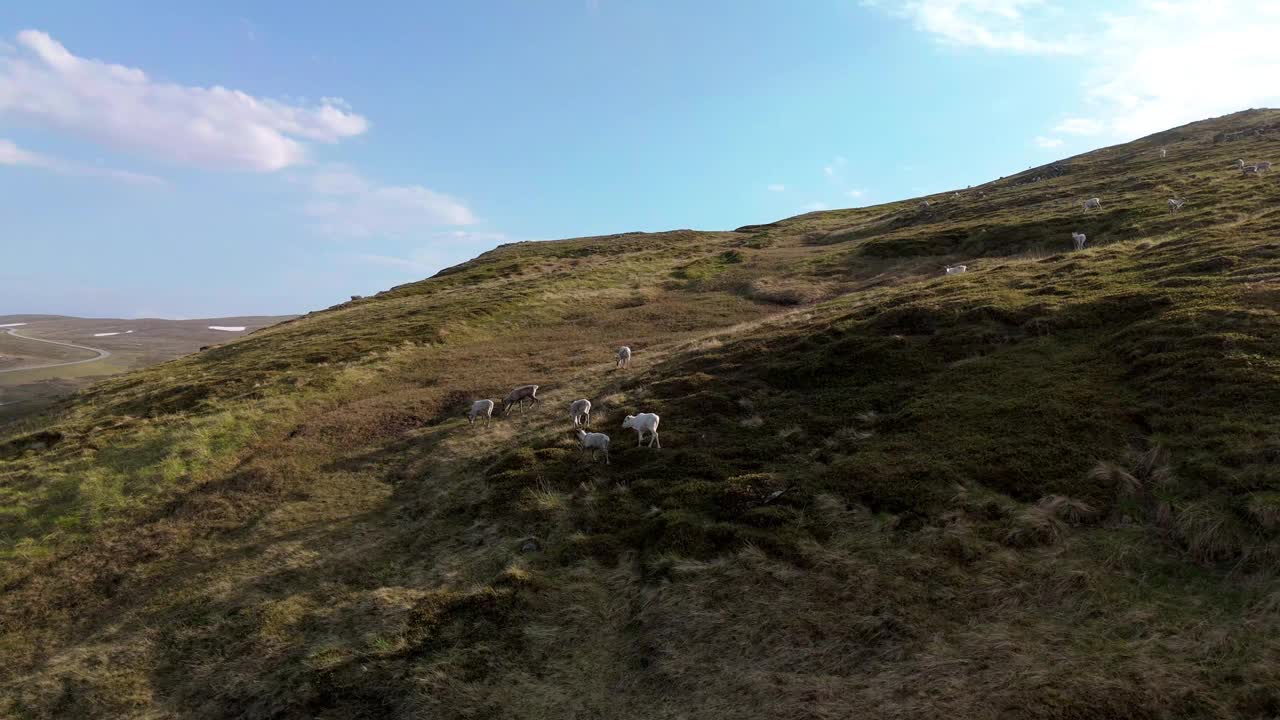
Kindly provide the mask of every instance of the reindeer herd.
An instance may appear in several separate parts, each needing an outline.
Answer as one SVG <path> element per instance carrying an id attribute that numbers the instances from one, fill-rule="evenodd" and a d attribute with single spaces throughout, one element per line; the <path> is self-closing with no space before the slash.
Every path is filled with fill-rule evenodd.
<path id="1" fill-rule="evenodd" d="M 610 464 L 609 448 L 611 440 L 606 433 L 590 432 L 592 403 L 586 398 L 572 401 L 569 408 L 571 424 L 582 453 L 591 452 L 592 462 L 602 452 L 606 464 Z M 637 446 L 662 448 L 658 433 L 659 417 L 656 413 L 645 412 L 634 415 L 627 415 L 622 422 L 622 429 L 634 429 L 637 433 Z M 502 401 L 502 413 L 504 417 L 517 408 L 524 409 L 526 401 L 530 407 L 542 400 L 536 396 L 540 385 L 530 384 L 516 387 Z M 487 426 L 491 422 L 496 403 L 491 399 L 480 399 L 473 402 L 467 416 L 469 424 L 473 425 L 478 421 Z M 629 368 L 632 355 L 631 347 L 623 346 L 616 351 L 616 368 L 621 369 Z M 646 434 L 649 438 L 648 443 L 644 442 Z"/>
<path id="2" fill-rule="evenodd" d="M 1260 161 L 1252 163 L 1247 163 L 1242 159 L 1237 159 L 1236 166 L 1244 176 L 1257 176 L 1271 171 L 1272 163 L 1268 161 Z M 1083 233 L 1074 230 L 1071 235 L 1074 250 L 1080 251 L 1085 248 L 1087 241 L 1087 236 Z M 1170 214 L 1182 211 L 1187 199 L 1174 197 L 1167 200 L 1167 209 Z M 1086 214 L 1093 210 L 1101 210 L 1101 200 L 1097 197 L 1092 197 L 1082 201 L 1082 209 Z M 967 265 L 944 266 L 945 275 L 961 274 L 967 271 Z M 1165 147 L 1161 147 L 1158 152 L 1161 159 L 1167 158 L 1169 150 Z M 962 194 L 958 192 L 953 194 L 953 198 L 960 198 Z M 921 207 L 926 208 L 930 205 L 926 200 Z M 979 192 L 979 196 L 983 197 L 984 193 Z"/>
<path id="3" fill-rule="evenodd" d="M 591 452 L 593 463 L 599 454 L 603 454 L 606 465 L 610 463 L 609 449 L 611 440 L 607 434 L 590 431 L 592 402 L 585 398 L 572 401 L 569 406 L 570 421 L 582 453 Z M 637 446 L 661 448 L 658 430 L 660 418 L 656 413 L 645 412 L 624 417 L 622 428 L 635 430 L 637 434 Z M 541 401 L 537 396 L 538 384 L 528 384 L 514 388 L 502 401 L 502 413 L 505 417 L 517 408 L 531 407 Z M 490 399 L 481 399 L 473 402 L 467 417 L 470 425 L 480 421 L 486 426 L 491 422 L 496 403 Z M 1241 158 L 1236 164 L 1244 176 L 1255 176 L 1270 171 L 1272 163 L 1264 161 L 1248 164 Z M 630 365 L 632 354 L 630 347 L 622 346 L 616 352 L 616 369 L 627 369 Z M 1084 249 L 1087 243 L 1087 235 L 1074 230 L 1071 234 L 1073 248 L 1078 251 Z M 1097 196 L 1083 200 L 1082 211 L 1101 210 L 1101 200 Z M 1187 201 L 1181 198 L 1169 198 L 1166 203 L 1169 213 L 1178 213 Z M 945 275 L 963 274 L 968 270 L 966 265 L 945 266 Z M 1161 147 L 1159 151 L 1160 158 L 1167 158 L 1168 148 Z M 919 206 L 926 211 L 932 205 L 926 200 Z M 957 192 L 952 196 L 959 199 L 962 195 Z M 985 193 L 980 191 L 978 197 L 985 197 Z"/>

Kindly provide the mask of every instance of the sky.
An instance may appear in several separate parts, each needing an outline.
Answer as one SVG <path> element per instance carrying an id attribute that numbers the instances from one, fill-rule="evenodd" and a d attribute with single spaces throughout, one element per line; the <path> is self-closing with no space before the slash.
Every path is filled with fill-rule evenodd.
<path id="1" fill-rule="evenodd" d="M 331 3 L 233 0 L 196 4 L 133 0 L 6 0 L 0 7 L 0 313 L 51 313 L 101 317 L 207 317 L 304 312 L 416 280 L 506 242 L 682 228 L 730 229 L 814 210 L 874 204 L 962 187 L 1206 117 L 1280 103 L 1280 3 L 1269 0 L 805 0 L 498 0 Z"/>

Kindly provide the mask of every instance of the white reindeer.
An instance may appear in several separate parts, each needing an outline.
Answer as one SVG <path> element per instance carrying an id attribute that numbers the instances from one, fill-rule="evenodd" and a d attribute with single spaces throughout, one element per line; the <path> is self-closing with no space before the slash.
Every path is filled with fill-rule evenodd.
<path id="1" fill-rule="evenodd" d="M 1087 241 L 1087 237 L 1084 233 L 1076 232 L 1072 232 L 1072 237 L 1074 249 L 1078 251 L 1084 249 Z"/>
<path id="2" fill-rule="evenodd" d="M 1243 175 L 1255 175 L 1259 174 L 1259 167 L 1256 165 L 1246 165 L 1241 168 Z"/>
<path id="3" fill-rule="evenodd" d="M 1269 161 L 1263 161 L 1255 164 L 1256 169 L 1257 167 L 1257 172 L 1267 172 L 1271 169 L 1272 163 Z"/>
<path id="4" fill-rule="evenodd" d="M 1167 148 L 1161 146 L 1160 151 L 1160 156 L 1162 159 L 1167 157 Z"/>
<path id="5" fill-rule="evenodd" d="M 512 390 L 504 400 L 503 404 L 504 416 L 509 415 L 513 408 L 518 405 L 523 409 L 526 399 L 531 405 L 541 401 L 536 395 L 539 385 L 532 384 L 518 387 Z"/>
<path id="6" fill-rule="evenodd" d="M 570 408 L 570 412 L 572 424 L 576 429 L 580 424 L 590 428 L 590 415 L 592 404 L 589 399 L 580 399 L 571 403 Z"/>
<path id="7" fill-rule="evenodd" d="M 486 426 L 491 422 L 491 418 L 495 405 L 494 401 L 490 399 L 483 399 L 474 401 L 468 414 L 468 418 L 469 424 L 474 424 L 477 418 L 483 417 L 483 421 Z"/>
<path id="8" fill-rule="evenodd" d="M 1085 200 L 1083 204 L 1083 207 L 1086 212 L 1092 209 L 1100 209 L 1100 199 L 1096 197 Z"/>
<path id="9" fill-rule="evenodd" d="M 1185 203 L 1185 199 L 1170 198 L 1167 202 L 1168 208 L 1170 213 L 1174 213 L 1181 210 Z"/>
<path id="10" fill-rule="evenodd" d="M 957 265 L 955 266 L 947 266 L 945 269 L 945 274 L 948 275 L 961 274 L 967 271 L 967 265 Z"/>
<path id="11" fill-rule="evenodd" d="M 1239 159 L 1238 158 L 1237 163 L 1238 168 L 1242 170 L 1246 167 L 1246 163 L 1243 159 Z"/>
<path id="12" fill-rule="evenodd" d="M 610 464 L 609 450 L 610 440 L 608 435 L 601 433 L 589 433 L 577 428 L 576 433 L 581 451 L 585 453 L 587 450 L 591 450 L 593 463 L 595 461 L 597 452 L 603 451 L 606 460 L 606 464 Z"/>
<path id="13" fill-rule="evenodd" d="M 659 416 L 653 413 L 642 413 L 638 415 L 629 415 L 625 417 L 622 425 L 623 429 L 636 429 L 638 436 L 637 447 L 640 447 L 646 433 L 651 435 L 649 442 L 645 447 L 652 447 L 656 441 L 657 448 L 662 448 L 658 434 Z"/>
<path id="14" fill-rule="evenodd" d="M 628 367 L 631 358 L 632 352 L 629 346 L 622 346 L 617 351 L 617 362 L 616 367 L 620 369 Z"/>

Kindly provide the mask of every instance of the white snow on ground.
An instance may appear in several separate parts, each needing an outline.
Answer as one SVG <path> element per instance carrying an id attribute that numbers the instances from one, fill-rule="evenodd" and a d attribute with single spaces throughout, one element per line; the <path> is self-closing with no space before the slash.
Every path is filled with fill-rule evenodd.
<path id="1" fill-rule="evenodd" d="M 134 332 L 134 330 L 129 330 L 124 332 L 126 333 L 124 334 L 130 334 Z"/>
<path id="2" fill-rule="evenodd" d="M 103 333 L 94 333 L 92 337 L 101 337 L 112 336 L 117 335 L 122 333 L 119 332 L 107 332 Z"/>
<path id="3" fill-rule="evenodd" d="M 235 332 L 244 331 L 246 328 L 246 326 L 208 326 L 208 329 L 214 330 Z"/>
<path id="4" fill-rule="evenodd" d="M 27 325 L 29 323 L 21 322 L 19 323 L 0 324 L 0 328 L 16 327 L 21 326 Z"/>

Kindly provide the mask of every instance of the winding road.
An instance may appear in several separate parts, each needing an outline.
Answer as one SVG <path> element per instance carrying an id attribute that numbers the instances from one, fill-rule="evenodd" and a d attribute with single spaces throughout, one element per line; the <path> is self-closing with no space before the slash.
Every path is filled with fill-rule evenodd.
<path id="1" fill-rule="evenodd" d="M 0 370 L 0 374 L 6 373 L 66 366 L 82 364 L 99 361 L 111 356 L 111 351 L 75 344 L 32 337 L 20 334 L 13 328 L 4 331 L 10 335 L 22 339 L 90 351 L 97 353 L 97 357 L 66 362 L 41 364 L 5 369 Z"/>

